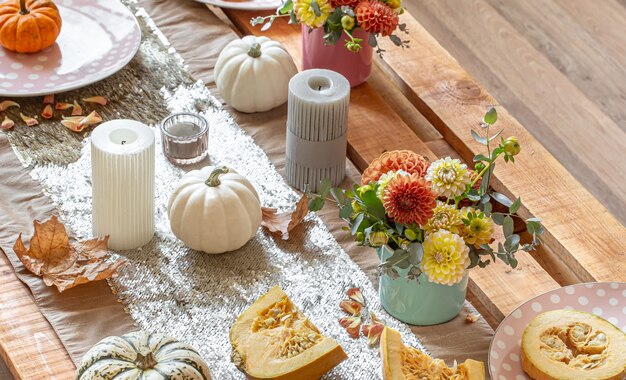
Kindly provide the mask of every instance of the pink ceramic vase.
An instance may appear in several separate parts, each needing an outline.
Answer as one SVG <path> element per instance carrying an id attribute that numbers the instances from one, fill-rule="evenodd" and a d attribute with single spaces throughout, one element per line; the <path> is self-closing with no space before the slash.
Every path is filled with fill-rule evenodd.
<path id="1" fill-rule="evenodd" d="M 303 70 L 315 68 L 322 68 L 338 72 L 346 77 L 352 88 L 366 81 L 371 74 L 373 50 L 368 42 L 369 34 L 361 29 L 356 30 L 353 34 L 355 38 L 361 38 L 363 41 L 361 50 L 357 53 L 347 50 L 345 46 L 345 40 L 349 38 L 344 34 L 335 45 L 325 45 L 323 37 L 324 33 L 324 28 L 316 28 L 309 32 L 308 26 L 302 25 L 302 44 Z"/>

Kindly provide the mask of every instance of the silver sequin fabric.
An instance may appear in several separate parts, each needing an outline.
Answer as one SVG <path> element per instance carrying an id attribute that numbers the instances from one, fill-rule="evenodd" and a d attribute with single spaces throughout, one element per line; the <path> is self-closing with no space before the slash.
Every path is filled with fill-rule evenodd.
<path id="1" fill-rule="evenodd" d="M 339 245 L 318 216 L 309 212 L 304 223 L 292 232 L 287 242 L 260 229 L 255 238 L 237 251 L 219 255 L 211 255 L 187 249 L 171 232 L 165 206 L 177 182 L 186 171 L 206 165 L 227 165 L 249 179 L 258 192 L 263 206 L 274 207 L 282 211 L 292 209 L 299 196 L 284 180 L 258 145 L 240 128 L 201 82 L 175 84 L 163 83 L 160 93 L 163 108 L 171 112 L 200 112 L 210 123 L 209 159 L 192 167 L 179 167 L 172 164 L 163 156 L 158 129 L 155 125 L 156 143 L 156 232 L 152 241 L 140 249 L 115 253 L 126 257 L 130 261 L 109 283 L 139 328 L 172 336 L 194 346 L 207 362 L 216 379 L 245 379 L 230 361 L 229 330 L 236 317 L 273 286 L 280 285 L 293 301 L 324 334 L 337 340 L 350 357 L 326 375 L 323 379 L 381 379 L 381 363 L 377 349 L 368 348 L 366 339 L 351 339 L 338 323 L 338 318 L 345 316 L 338 306 L 349 287 L 360 287 L 367 301 L 367 312 L 373 312 L 387 325 L 400 331 L 406 344 L 424 349 L 408 327 L 389 316 L 381 307 L 377 291 L 365 274 Z M 91 238 L 91 176 L 89 140 L 83 140 L 79 160 L 69 164 L 49 163 L 32 163 L 32 176 L 39 181 L 58 207 L 63 220 L 79 238 Z M 166 59 L 175 53 L 159 33 L 159 43 L 142 44 L 140 53 L 154 61 L 170 62 L 169 66 L 161 70 L 185 70 L 182 61 Z M 158 32 L 145 13 L 139 10 L 140 22 L 152 25 L 152 34 Z M 206 233 L 211 234 L 211 225 L 207 224 Z"/>

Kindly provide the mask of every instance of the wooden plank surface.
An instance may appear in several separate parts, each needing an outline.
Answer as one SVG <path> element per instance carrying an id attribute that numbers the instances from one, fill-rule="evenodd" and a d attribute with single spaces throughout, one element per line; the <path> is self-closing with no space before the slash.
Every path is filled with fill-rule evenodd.
<path id="1" fill-rule="evenodd" d="M 404 17 L 413 43 L 412 48 L 386 55 L 379 62 L 408 98 L 426 117 L 462 157 L 469 162 L 475 153 L 482 152 L 482 147 L 471 138 L 469 130 L 476 127 L 487 106 L 492 105 L 498 109 L 499 116 L 497 128 L 506 128 L 506 135 L 516 135 L 524 149 L 515 165 L 499 165 L 493 187 L 509 195 L 521 196 L 525 206 L 519 213 L 527 218 L 531 215 L 542 217 L 546 232 L 543 238 L 549 248 L 559 256 L 579 281 L 626 281 L 626 228 L 613 217 L 602 204 L 580 185 L 564 167 L 514 118 L 459 65 L 419 23 L 412 18 Z M 389 42 L 382 41 L 383 48 L 394 49 Z M 619 160 L 621 150 L 609 153 Z"/>
<path id="2" fill-rule="evenodd" d="M 547 273 L 530 255 L 519 255 L 520 270 L 509 271 L 504 265 L 493 265 L 485 269 L 471 271 L 469 288 L 475 299 L 480 301 L 477 309 L 492 316 L 488 320 L 495 326 L 510 312 L 521 303 L 534 296 L 558 287 L 558 282 Z M 380 132 L 387 136 L 402 135 L 403 126 L 396 119 L 388 117 L 388 112 L 393 112 L 392 107 L 367 84 L 352 89 L 349 128 L 348 143 L 356 154 L 350 157 L 367 158 L 363 167 L 363 162 L 357 162 L 357 166 L 362 170 L 372 158 L 378 157 L 379 152 L 390 149 L 380 145 Z M 282 42 L 296 61 L 300 63 L 301 49 L 299 38 L 299 31 L 282 20 L 277 20 L 272 28 L 262 34 Z M 249 19 L 259 12 L 226 11 L 234 25 L 245 34 L 261 35 L 259 28 L 250 27 Z M 413 149 L 419 139 L 414 133 L 413 136 L 403 137 L 393 149 Z M 438 157 L 426 144 L 415 151 L 429 157 Z M 363 147 L 376 154 L 359 155 L 359 150 Z M 474 120 L 481 120 L 482 115 Z"/>
<path id="3" fill-rule="evenodd" d="M 613 90 L 623 89 L 626 56 L 626 14 L 623 7 L 612 1 L 563 0 L 557 2 L 570 16 L 561 21 L 553 0 L 507 1 L 503 0 L 422 0 L 405 2 L 413 15 L 436 40 L 506 108 L 567 168 L 570 173 L 607 206 L 622 223 L 626 223 L 626 179 L 618 174 L 626 171 L 624 155 L 626 140 L 626 120 L 613 119 L 611 115 L 624 113 L 626 93 Z M 533 8 L 533 12 L 512 12 L 520 7 Z M 616 78 L 607 73 L 619 71 L 621 66 L 621 74 Z M 498 3 L 504 4 L 501 11 L 492 5 Z M 587 37 L 577 39 L 573 36 L 586 33 Z M 597 56 L 600 51 L 604 61 L 599 61 Z M 561 26 L 554 31 L 553 24 Z"/>
<path id="4" fill-rule="evenodd" d="M 75 378 L 75 367 L 55 332 L 36 306 L 28 288 L 19 281 L 6 257 L 0 251 L 0 306 L 0 354 L 15 378 L 20 379 L 31 379 L 35 380 L 44 379 L 54 380 L 71 379 Z"/>

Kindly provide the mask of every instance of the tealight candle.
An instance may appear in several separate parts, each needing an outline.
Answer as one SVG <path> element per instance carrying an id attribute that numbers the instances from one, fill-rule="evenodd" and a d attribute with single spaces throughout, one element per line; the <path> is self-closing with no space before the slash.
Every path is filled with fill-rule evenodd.
<path id="1" fill-rule="evenodd" d="M 207 156 L 208 152 L 208 123 L 205 118 L 195 114 L 187 113 L 180 113 L 169 116 L 161 122 L 162 140 L 162 146 L 165 156 L 174 163 L 179 164 L 190 164 L 199 162 Z"/>
<path id="2" fill-rule="evenodd" d="M 109 235 L 109 248 L 116 250 L 135 249 L 148 243 L 154 235 L 155 225 L 154 191 L 155 187 L 155 137 L 151 128 L 139 122 L 131 120 L 113 120 L 98 126 L 91 135 L 92 191 L 92 229 L 94 237 Z"/>
<path id="3" fill-rule="evenodd" d="M 314 192 L 321 180 L 329 179 L 333 186 L 338 186 L 344 178 L 347 143 L 348 113 L 350 94 L 350 85 L 347 79 L 337 72 L 321 69 L 312 69 L 301 72 L 292 78 L 289 85 L 286 150 L 286 172 L 288 183 L 302 191 L 307 183 Z"/>

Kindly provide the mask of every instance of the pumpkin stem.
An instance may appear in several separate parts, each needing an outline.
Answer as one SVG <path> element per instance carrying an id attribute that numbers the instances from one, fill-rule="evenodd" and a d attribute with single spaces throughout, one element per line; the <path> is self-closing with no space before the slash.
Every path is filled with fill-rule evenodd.
<path id="1" fill-rule="evenodd" d="M 261 44 L 257 43 L 253 43 L 250 47 L 250 48 L 247 54 L 252 57 L 255 58 L 257 58 L 261 56 L 262 55 L 261 50 Z"/>
<path id="2" fill-rule="evenodd" d="M 135 364 L 139 369 L 143 371 L 154 368 L 158 363 L 154 357 L 154 356 L 153 352 L 148 351 L 148 352 L 141 353 L 143 352 L 138 352 L 135 360 Z"/>
<path id="3" fill-rule="evenodd" d="M 220 185 L 221 181 L 219 180 L 219 176 L 223 174 L 225 174 L 229 172 L 228 168 L 224 166 L 220 166 L 220 167 L 215 168 L 211 174 L 210 173 L 209 177 L 205 182 L 206 185 L 212 187 L 216 187 Z"/>
<path id="4" fill-rule="evenodd" d="M 26 15 L 26 14 L 30 13 L 28 9 L 26 7 L 26 0 L 20 0 L 20 7 L 21 9 L 19 13 L 22 15 Z"/>

